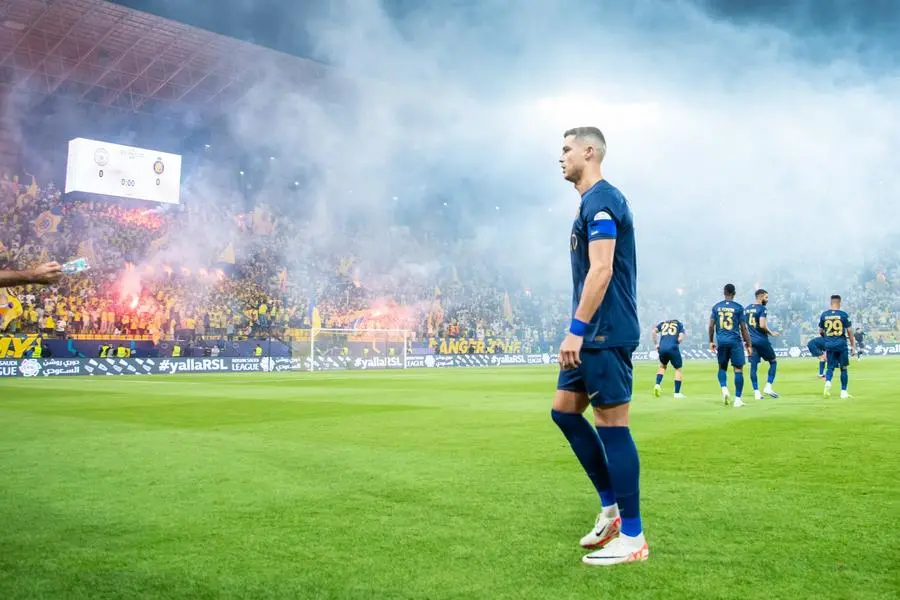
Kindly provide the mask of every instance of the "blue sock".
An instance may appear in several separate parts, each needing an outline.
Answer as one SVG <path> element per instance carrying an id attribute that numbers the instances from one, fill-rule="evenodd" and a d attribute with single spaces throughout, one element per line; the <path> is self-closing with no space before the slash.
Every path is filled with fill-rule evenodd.
<path id="1" fill-rule="evenodd" d="M 742 393 L 744 385 L 744 377 L 742 372 L 736 372 L 734 377 L 735 387 L 735 397 L 738 398 L 742 397 Z"/>
<path id="2" fill-rule="evenodd" d="M 720 368 L 718 372 L 718 380 L 721 388 L 722 387 L 726 387 L 727 385 L 727 372 L 723 369 Z"/>
<path id="3" fill-rule="evenodd" d="M 768 384 L 773 384 L 776 376 L 777 365 L 777 361 L 773 361 L 769 365 L 767 380 Z"/>
<path id="4" fill-rule="evenodd" d="M 657 374 L 656 377 L 656 385 L 660 385 L 662 383 L 664 375 L 662 374 Z"/>
<path id="5" fill-rule="evenodd" d="M 605 449 L 610 476 L 618 503 L 622 522 L 621 533 L 628 536 L 636 536 L 642 533 L 642 528 L 639 504 L 639 486 L 640 466 L 638 452 L 628 427 L 597 427 L 597 431 Z"/>
<path id="6" fill-rule="evenodd" d="M 819 376 L 820 376 L 824 375 L 825 371 L 825 361 L 819 361 Z"/>
<path id="7" fill-rule="evenodd" d="M 847 369 L 842 369 L 840 373 L 841 391 L 847 391 L 849 377 Z"/>
<path id="8" fill-rule="evenodd" d="M 567 413 L 551 410 L 551 417 L 561 430 L 565 436 L 586 473 L 593 484 L 600 498 L 602 506 L 610 506 L 616 503 L 616 499 L 611 482 L 603 446 L 599 436 L 594 428 L 580 413 Z"/>
<path id="9" fill-rule="evenodd" d="M 758 363 L 752 361 L 750 372 L 750 376 L 752 387 L 754 391 L 758 391 Z M 738 396 L 741 394 L 737 394 Z"/>
<path id="10" fill-rule="evenodd" d="M 830 368 L 827 368 L 825 374 L 826 380 L 827 382 L 831 382 L 833 378 L 833 368 L 828 367 Z"/>
<path id="11" fill-rule="evenodd" d="M 677 394 L 681 392 L 682 382 L 682 380 L 675 380 L 674 387 L 675 393 Z"/>

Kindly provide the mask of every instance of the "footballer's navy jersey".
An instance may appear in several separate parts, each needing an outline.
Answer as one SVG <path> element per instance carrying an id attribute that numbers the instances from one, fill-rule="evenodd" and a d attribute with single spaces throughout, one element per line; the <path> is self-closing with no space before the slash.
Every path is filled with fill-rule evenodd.
<path id="1" fill-rule="evenodd" d="M 767 317 L 767 310 L 765 306 L 759 303 L 755 303 L 747 306 L 744 310 L 746 320 L 752 344 L 765 344 L 769 343 L 769 337 L 767 332 L 760 328 L 760 320 Z"/>
<path id="2" fill-rule="evenodd" d="M 659 352 L 663 353 L 679 348 L 678 336 L 684 332 L 684 326 L 680 321 L 676 320 L 662 321 L 656 326 L 656 330 L 660 336 L 659 341 Z"/>
<path id="3" fill-rule="evenodd" d="M 629 204 L 621 192 L 605 180 L 600 180 L 583 194 L 578 215 L 574 222 L 570 238 L 571 261 L 573 281 L 573 317 L 580 301 L 586 277 L 590 266 L 588 246 L 591 241 L 610 239 L 616 240 L 613 261 L 613 273 L 609 286 L 600 306 L 591 319 L 583 343 L 583 348 L 590 349 L 638 346 L 640 335 L 636 296 L 636 252 L 632 213 Z"/>
<path id="4" fill-rule="evenodd" d="M 718 344 L 741 344 L 742 340 L 740 332 L 740 325 L 744 318 L 743 312 L 743 308 L 739 303 L 729 300 L 723 300 L 714 305 L 711 312 L 711 318 L 715 323 L 716 340 Z"/>
<path id="5" fill-rule="evenodd" d="M 819 328 L 824 332 L 825 345 L 825 349 L 829 351 L 839 351 L 847 349 L 847 333 L 852 324 L 848 314 L 841 310 L 830 309 L 821 314 L 819 324 Z"/>
<path id="6" fill-rule="evenodd" d="M 865 333 L 862 331 L 860 331 L 855 334 L 855 338 L 858 347 L 862 347 L 864 344 L 865 337 Z"/>

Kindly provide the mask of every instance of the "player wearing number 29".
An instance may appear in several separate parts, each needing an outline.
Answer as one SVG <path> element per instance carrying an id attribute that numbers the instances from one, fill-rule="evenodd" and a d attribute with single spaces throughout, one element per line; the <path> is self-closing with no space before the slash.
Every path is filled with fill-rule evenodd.
<path id="1" fill-rule="evenodd" d="M 749 334 L 744 319 L 742 305 L 734 301 L 736 290 L 734 284 L 728 284 L 723 287 L 724 299 L 713 306 L 709 323 L 709 334 L 710 350 L 716 352 L 719 367 L 718 379 L 722 392 L 724 403 L 728 405 L 730 396 L 727 384 L 727 369 L 730 363 L 734 370 L 735 393 L 734 407 L 743 407 L 742 396 L 744 381 L 742 369 L 745 363 L 745 354 L 741 344 L 742 338 L 748 354 L 753 355 Z"/>
<path id="2" fill-rule="evenodd" d="M 684 338 L 685 332 L 683 324 L 676 319 L 659 322 L 651 331 L 653 342 L 657 349 L 660 365 L 657 372 L 656 381 L 653 392 L 655 397 L 659 397 L 661 392 L 661 386 L 665 372 L 670 362 L 675 370 L 674 382 L 674 398 L 683 398 L 681 391 L 683 377 L 682 370 L 683 362 L 680 350 L 680 345 Z"/>
<path id="3" fill-rule="evenodd" d="M 745 309 L 745 313 L 753 351 L 750 357 L 751 375 L 751 382 L 756 400 L 762 400 L 762 395 L 759 390 L 757 373 L 761 359 L 769 363 L 766 385 L 763 392 L 774 399 L 779 397 L 773 388 L 777 367 L 776 355 L 768 336 L 778 337 L 778 333 L 768 327 L 768 315 L 766 306 L 768 302 L 768 292 L 763 289 L 758 289 L 755 294 L 755 303 L 748 305 Z"/>
<path id="4" fill-rule="evenodd" d="M 841 296 L 834 294 L 831 298 L 831 308 L 822 313 L 819 322 L 820 334 L 824 335 L 827 365 L 826 370 L 826 380 L 823 395 L 828 399 L 831 395 L 831 390 L 834 368 L 840 368 L 841 398 L 849 398 L 848 389 L 848 370 L 850 354 L 848 348 L 848 340 L 852 349 L 855 345 L 855 341 L 849 316 L 845 311 L 841 310 Z"/>
<path id="5" fill-rule="evenodd" d="M 648 547 L 643 534 L 639 506 L 639 458 L 629 427 L 628 419 L 633 379 L 631 357 L 639 342 L 640 331 L 637 313 L 635 237 L 631 209 L 622 193 L 601 177 L 601 163 L 607 150 L 603 134 L 596 127 L 580 127 L 565 132 L 560 162 L 564 178 L 574 185 L 581 199 L 570 237 L 570 257 L 573 279 L 573 315 L 568 334 L 560 347 L 560 371 L 551 416 L 566 438 L 599 496 L 601 509 L 594 526 L 581 540 L 581 547 L 596 549 L 582 558 L 586 564 L 604 566 L 648 559 Z M 582 416 L 589 404 L 593 407 L 594 427 Z"/>

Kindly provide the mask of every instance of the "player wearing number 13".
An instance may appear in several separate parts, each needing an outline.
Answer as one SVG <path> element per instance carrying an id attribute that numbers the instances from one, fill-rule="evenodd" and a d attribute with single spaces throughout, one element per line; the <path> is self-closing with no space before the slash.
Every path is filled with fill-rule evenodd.
<path id="1" fill-rule="evenodd" d="M 718 378 L 724 402 L 728 406 L 730 396 L 727 384 L 727 369 L 730 363 L 734 370 L 735 393 L 734 407 L 743 407 L 742 396 L 744 381 L 742 369 L 745 363 L 744 347 L 749 355 L 753 354 L 748 330 L 744 318 L 742 305 L 734 301 L 736 290 L 734 284 L 724 285 L 724 299 L 713 306 L 709 323 L 709 336 L 710 350 L 716 353 L 719 367 Z"/>
<path id="2" fill-rule="evenodd" d="M 827 363 L 825 388 L 823 394 L 828 399 L 831 395 L 831 390 L 834 368 L 840 368 L 841 392 L 841 398 L 850 398 L 847 390 L 848 384 L 848 373 L 849 359 L 848 340 L 852 349 L 855 345 L 855 341 L 849 316 L 845 311 L 841 310 L 841 296 L 834 294 L 831 298 L 831 308 L 822 313 L 819 322 L 819 329 L 825 340 L 826 359 Z"/>

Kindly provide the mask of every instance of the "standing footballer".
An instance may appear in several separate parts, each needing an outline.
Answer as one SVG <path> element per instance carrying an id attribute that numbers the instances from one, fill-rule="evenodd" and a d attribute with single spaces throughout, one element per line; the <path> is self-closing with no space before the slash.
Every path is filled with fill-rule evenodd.
<path id="1" fill-rule="evenodd" d="M 567 439 L 598 494 L 602 506 L 593 529 L 581 539 L 581 546 L 596 550 L 582 558 L 586 564 L 605 566 L 648 559 L 649 551 L 643 532 L 639 507 L 639 457 L 629 426 L 629 404 L 632 393 L 632 354 L 638 345 L 640 336 L 636 299 L 636 253 L 632 215 L 628 202 L 619 190 L 603 179 L 600 169 L 607 147 L 603 134 L 596 127 L 580 127 L 566 131 L 560 161 L 564 178 L 573 184 L 580 196 L 580 205 L 570 236 L 570 255 L 573 280 L 573 313 L 568 334 L 561 346 L 559 355 L 560 371 L 551 416 Z M 592 406 L 594 427 L 582 416 L 588 405 Z"/>

